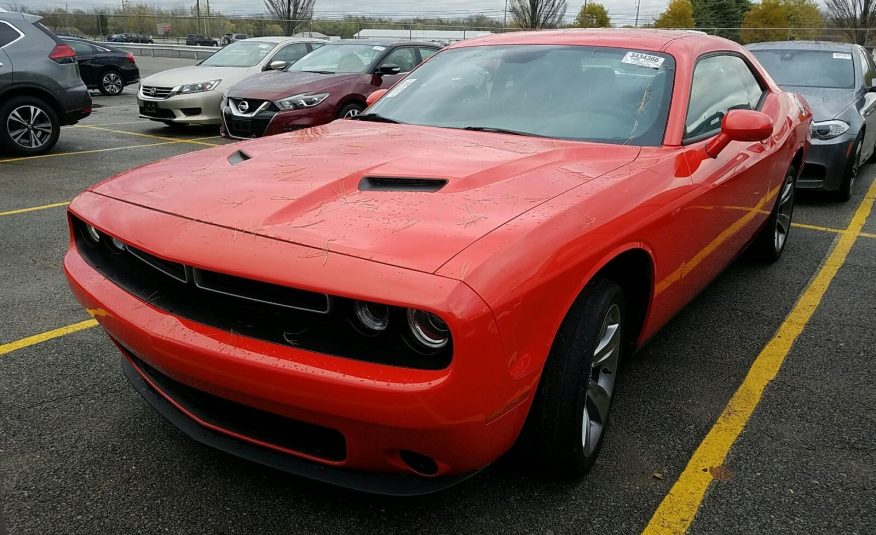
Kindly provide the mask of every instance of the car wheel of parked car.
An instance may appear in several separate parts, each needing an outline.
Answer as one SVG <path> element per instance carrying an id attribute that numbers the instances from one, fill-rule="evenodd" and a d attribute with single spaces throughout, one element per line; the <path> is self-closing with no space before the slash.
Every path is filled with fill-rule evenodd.
<path id="1" fill-rule="evenodd" d="M 625 312 L 623 291 L 619 285 L 609 279 L 597 279 L 586 286 L 573 305 L 559 330 L 544 368 L 537 392 L 520 443 L 540 466 L 553 475 L 564 478 L 582 476 L 590 470 L 602 446 L 612 402 L 615 384 L 623 349 Z"/>
<path id="2" fill-rule="evenodd" d="M 752 243 L 749 251 L 754 259 L 769 263 L 777 261 L 781 256 L 787 242 L 792 220 L 795 197 L 796 178 L 797 174 L 796 170 L 793 166 L 788 169 L 773 209 L 765 225 Z"/>
<path id="3" fill-rule="evenodd" d="M 99 89 L 102 94 L 108 96 L 115 96 L 121 94 L 124 88 L 124 83 L 118 71 L 112 70 L 108 70 L 101 75 Z"/>
<path id="4" fill-rule="evenodd" d="M 349 103 L 344 106 L 339 110 L 337 114 L 337 118 L 349 118 L 354 117 L 360 114 L 364 108 L 361 104 L 355 103 Z"/>
<path id="5" fill-rule="evenodd" d="M 58 117 L 53 108 L 44 101 L 36 97 L 20 96 L 11 99 L 0 106 L 0 144 L 17 154 L 30 156 L 40 154 L 49 150 L 55 145 L 60 133 L 60 125 Z"/>
<path id="6" fill-rule="evenodd" d="M 851 199 L 854 187 L 859 170 L 862 163 L 861 160 L 863 140 L 863 134 L 861 134 L 856 141 L 853 149 L 851 158 L 849 160 L 843 180 L 839 188 L 836 193 L 836 199 L 842 202 L 846 202 Z"/>

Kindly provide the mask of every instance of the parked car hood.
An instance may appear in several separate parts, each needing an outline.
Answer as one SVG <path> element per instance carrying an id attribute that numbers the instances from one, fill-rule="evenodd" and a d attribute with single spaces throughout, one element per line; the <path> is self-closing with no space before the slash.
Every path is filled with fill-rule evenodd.
<path id="1" fill-rule="evenodd" d="M 475 240 L 544 202 L 636 159 L 640 148 L 425 127 L 340 120 L 328 125 L 187 154 L 144 166 L 94 187 L 93 192 L 188 219 L 313 247 L 316 253 L 339 253 L 431 273 Z M 396 181 L 401 178 L 446 180 L 446 184 L 434 192 Z M 385 190 L 360 188 L 364 177 L 384 178 L 391 186 Z"/>
<path id="2" fill-rule="evenodd" d="M 833 119 L 837 116 L 855 101 L 855 94 L 853 89 L 846 89 L 785 86 L 784 88 L 788 91 L 795 92 L 803 96 L 810 105 L 813 113 L 813 122 L 821 121 Z"/>
<path id="3" fill-rule="evenodd" d="M 194 65 L 166 70 L 146 77 L 140 83 L 144 86 L 167 87 L 174 87 L 181 84 L 203 82 L 218 79 L 222 80 L 222 86 L 230 85 L 252 73 L 256 67 L 219 67 Z"/>
<path id="4" fill-rule="evenodd" d="M 269 100 L 274 100 L 306 92 L 319 91 L 327 87 L 360 77 L 362 74 L 327 74 L 293 71 L 267 71 L 247 77 L 231 87 L 228 91 L 229 97 L 251 98 Z"/>

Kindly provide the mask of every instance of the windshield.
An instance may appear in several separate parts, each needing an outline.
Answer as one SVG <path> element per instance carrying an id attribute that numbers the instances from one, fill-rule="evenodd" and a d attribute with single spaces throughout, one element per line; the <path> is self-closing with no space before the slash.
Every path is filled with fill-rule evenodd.
<path id="1" fill-rule="evenodd" d="M 785 86 L 804 87 L 837 88 L 849 89 L 854 87 L 854 68 L 851 53 L 820 50 L 795 50 L 766 49 L 752 51 L 762 65 L 779 85 Z"/>
<path id="2" fill-rule="evenodd" d="M 330 73 L 362 73 L 367 72 L 377 56 L 387 48 L 379 45 L 361 44 L 329 44 L 314 51 L 291 66 L 288 70 L 293 71 L 304 71 Z"/>
<path id="3" fill-rule="evenodd" d="M 674 60 L 665 54 L 601 47 L 529 45 L 463 47 L 440 52 L 409 75 L 368 110 L 373 113 L 398 122 L 439 127 L 513 131 L 520 134 L 589 141 L 643 145 L 660 145 L 663 138 L 673 82 Z"/>
<path id="4" fill-rule="evenodd" d="M 200 65 L 220 67 L 251 67 L 257 65 L 276 45 L 276 43 L 246 40 L 234 43 L 223 48 L 203 61 Z"/>

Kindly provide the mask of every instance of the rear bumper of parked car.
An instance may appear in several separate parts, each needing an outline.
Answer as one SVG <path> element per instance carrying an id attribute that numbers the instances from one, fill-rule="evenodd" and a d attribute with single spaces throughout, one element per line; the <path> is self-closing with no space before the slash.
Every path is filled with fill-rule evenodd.
<path id="1" fill-rule="evenodd" d="M 450 367 L 439 370 L 410 369 L 330 356 L 250 338 L 176 316 L 139 299 L 100 274 L 78 251 L 72 241 L 63 265 L 75 297 L 92 313 L 123 353 L 123 365 L 134 386 L 163 415 L 195 439 L 239 456 L 307 477 L 371 492 L 395 494 L 418 494 L 435 491 L 455 483 L 492 462 L 512 445 L 526 417 L 534 380 L 530 377 L 513 377 L 491 313 L 476 294 L 459 282 L 461 314 L 471 319 L 460 332 Z M 257 422 L 267 421 L 274 433 L 286 426 L 310 434 L 302 439 L 323 441 L 306 450 L 271 440 Z M 357 276 L 397 280 L 402 269 L 362 260 L 352 260 L 361 270 Z M 305 248 L 254 236 L 251 247 L 274 250 L 288 258 L 298 258 Z M 110 202 L 102 202 L 108 210 L 89 211 L 101 228 L 112 228 L 120 217 Z M 203 224 L 198 231 L 216 243 L 232 243 L 232 231 Z M 428 274 L 407 272 L 409 276 L 446 285 L 448 280 Z M 435 464 L 432 473 L 423 472 L 416 455 L 425 456 Z M 333 452 L 327 456 L 313 451 Z"/>
<path id="2" fill-rule="evenodd" d="M 79 86 L 68 89 L 61 93 L 61 105 L 63 112 L 60 118 L 63 125 L 72 125 L 89 116 L 92 111 L 92 99 L 85 84 L 83 83 Z"/>
<path id="3" fill-rule="evenodd" d="M 145 97 L 138 91 L 137 100 L 140 117 L 159 121 L 198 125 L 215 125 L 221 123 L 220 106 L 222 95 L 221 91 L 214 90 L 186 95 L 176 95 L 163 99 L 153 99 Z"/>
<path id="4" fill-rule="evenodd" d="M 839 190 L 845 175 L 857 135 L 846 133 L 836 138 L 828 140 L 821 140 L 813 138 L 799 179 L 797 183 L 797 188 L 829 191 Z"/>

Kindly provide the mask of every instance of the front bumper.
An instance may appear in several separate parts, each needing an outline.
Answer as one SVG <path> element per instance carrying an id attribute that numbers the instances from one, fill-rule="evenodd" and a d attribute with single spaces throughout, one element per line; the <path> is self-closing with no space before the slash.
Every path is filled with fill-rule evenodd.
<path id="1" fill-rule="evenodd" d="M 220 106 L 222 95 L 221 91 L 214 90 L 186 95 L 176 95 L 163 99 L 156 99 L 145 97 L 140 90 L 137 95 L 137 100 L 140 117 L 160 121 L 196 125 L 216 125 L 221 124 Z"/>
<path id="2" fill-rule="evenodd" d="M 233 113 L 229 105 L 222 106 L 223 133 L 228 137 L 236 139 L 245 139 L 273 135 L 326 124 L 332 121 L 334 117 L 331 107 L 323 103 L 313 108 L 278 111 L 274 109 L 267 109 L 249 116 L 242 116 Z"/>
<path id="3" fill-rule="evenodd" d="M 525 420 L 536 378 L 513 376 L 491 313 L 477 295 L 460 282 L 348 257 L 334 257 L 326 264 L 319 258 L 308 260 L 309 248 L 258 237 L 237 238 L 234 231 L 203 224 L 179 225 L 178 218 L 86 193 L 72 203 L 71 212 L 108 232 L 129 235 L 137 228 L 176 228 L 174 237 L 156 230 L 137 242 L 144 248 L 168 258 L 197 254 L 201 264 L 259 277 L 258 270 L 295 258 L 295 277 L 304 288 L 321 279 L 330 293 L 357 298 L 378 297 L 405 304 L 404 296 L 415 295 L 423 306 L 452 308 L 454 316 L 447 319 L 454 334 L 454 357 L 450 367 L 440 370 L 416 370 L 330 356 L 241 336 L 173 315 L 137 298 L 115 285 L 86 263 L 72 243 L 63 263 L 73 293 L 101 324 L 113 340 L 128 354 L 126 367 L 136 367 L 136 358 L 174 381 L 216 397 L 271 414 L 333 430 L 344 436 L 344 454 L 336 459 L 291 449 L 230 428 L 206 426 L 176 408 L 177 414 L 166 407 L 169 402 L 156 387 L 150 394 L 136 377 L 131 381 L 158 411 L 196 439 L 235 454 L 308 477 L 372 492 L 414 494 L 439 490 L 486 466 L 511 447 Z M 402 457 L 405 450 L 434 459 L 435 473 L 424 475 Z M 243 249 L 230 256 L 226 249 L 194 244 L 226 243 Z M 376 288 L 384 289 L 379 295 L 365 295 Z M 362 282 L 392 280 L 391 285 Z M 398 486 L 374 482 L 398 481 Z"/>
<path id="4" fill-rule="evenodd" d="M 840 188 L 847 171 L 849 160 L 858 133 L 846 133 L 831 140 L 822 140 L 813 138 L 801 173 L 797 183 L 797 188 L 829 191 L 834 191 Z"/>

